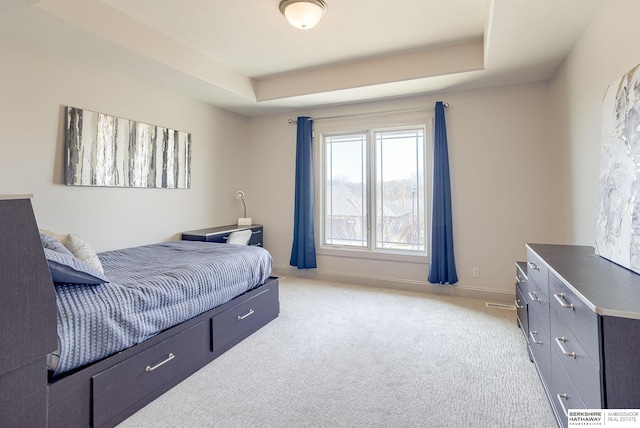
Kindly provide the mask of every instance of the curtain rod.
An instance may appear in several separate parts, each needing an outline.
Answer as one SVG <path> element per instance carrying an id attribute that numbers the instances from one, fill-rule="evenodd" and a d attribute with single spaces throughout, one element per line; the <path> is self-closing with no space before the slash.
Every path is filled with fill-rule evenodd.
<path id="1" fill-rule="evenodd" d="M 388 114 L 397 113 L 407 112 L 422 111 L 429 111 L 434 109 L 436 107 L 417 107 L 415 108 L 411 108 L 392 110 L 381 111 L 375 112 L 355 114 L 326 117 L 310 118 L 311 120 L 316 121 L 330 120 L 348 118 L 359 117 L 363 117 Z M 288 119 L 288 124 L 297 124 L 297 119 Z M 446 102 L 442 104 L 445 108 L 449 108 L 449 104 L 450 103 Z"/>

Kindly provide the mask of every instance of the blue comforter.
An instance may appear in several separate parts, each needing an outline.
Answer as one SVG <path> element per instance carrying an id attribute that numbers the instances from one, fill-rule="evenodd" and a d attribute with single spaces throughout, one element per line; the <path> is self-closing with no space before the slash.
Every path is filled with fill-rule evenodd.
<path id="1" fill-rule="evenodd" d="M 271 255 L 264 249 L 259 247 L 186 241 L 185 240 L 105 252 L 98 254 L 109 283 L 98 285 L 56 284 L 58 311 L 58 333 L 60 341 L 59 359 L 53 375 L 59 374 L 98 360 L 139 343 L 169 328 L 215 307 L 221 305 L 263 283 L 269 276 L 272 266 Z"/>

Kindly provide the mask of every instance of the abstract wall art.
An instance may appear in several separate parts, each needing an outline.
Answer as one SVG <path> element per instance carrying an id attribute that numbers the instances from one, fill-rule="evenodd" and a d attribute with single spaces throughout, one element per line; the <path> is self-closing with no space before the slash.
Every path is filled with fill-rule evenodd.
<path id="1" fill-rule="evenodd" d="M 66 185 L 120 187 L 167 188 L 190 188 L 191 134 L 184 132 L 73 107 L 66 107 L 65 149 L 65 181 Z"/>
<path id="2" fill-rule="evenodd" d="M 597 219 L 596 244 L 596 253 L 601 256 L 640 274 L 640 65 L 638 65 L 609 86 L 603 104 L 602 137 L 599 185 L 599 201 Z"/>

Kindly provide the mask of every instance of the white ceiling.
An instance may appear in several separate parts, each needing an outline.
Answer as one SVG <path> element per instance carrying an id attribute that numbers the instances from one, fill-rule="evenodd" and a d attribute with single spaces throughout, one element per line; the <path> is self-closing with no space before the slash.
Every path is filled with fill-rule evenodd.
<path id="1" fill-rule="evenodd" d="M 295 108 L 334 104 L 546 80 L 550 77 L 607 0 L 405 0 L 393 2 L 386 0 L 326 0 L 329 11 L 317 27 L 299 31 L 288 24 L 278 9 L 278 0 L 0 0 L 0 35 L 41 46 L 53 52 L 63 54 L 248 116 Z"/>

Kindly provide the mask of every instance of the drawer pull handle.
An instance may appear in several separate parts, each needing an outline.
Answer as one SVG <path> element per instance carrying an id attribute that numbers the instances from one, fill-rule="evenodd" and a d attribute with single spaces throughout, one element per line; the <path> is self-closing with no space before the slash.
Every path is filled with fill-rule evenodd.
<path id="1" fill-rule="evenodd" d="M 262 230 L 254 230 L 253 229 L 252 234 L 261 234 L 262 232 Z"/>
<path id="2" fill-rule="evenodd" d="M 242 320 L 254 314 L 254 312 L 251 308 L 246 314 L 237 316 L 237 318 L 238 320 Z"/>
<path id="3" fill-rule="evenodd" d="M 576 358 L 576 353 L 567 351 L 562 344 L 567 342 L 567 339 L 564 337 L 556 337 L 555 340 L 562 353 L 566 356 L 574 358 Z"/>
<path id="4" fill-rule="evenodd" d="M 520 283 L 522 282 L 522 278 L 520 276 L 516 275 L 516 283 Z"/>
<path id="5" fill-rule="evenodd" d="M 530 331 L 529 333 L 531 338 L 532 338 L 534 344 L 542 345 L 542 341 L 537 340 L 535 336 L 533 336 L 538 334 L 538 332 L 536 331 Z"/>
<path id="6" fill-rule="evenodd" d="M 574 305 L 572 304 L 566 303 L 565 297 L 564 293 L 554 293 L 554 296 L 563 308 L 574 310 Z"/>
<path id="7" fill-rule="evenodd" d="M 536 302 L 540 302 L 540 300 L 537 296 L 535 292 L 530 292 L 528 293 L 532 300 Z"/>
<path id="8" fill-rule="evenodd" d="M 169 353 L 167 358 L 161 362 L 153 366 L 146 366 L 145 370 L 146 372 L 150 372 L 155 370 L 161 366 L 167 363 L 176 357 L 175 356 L 173 353 Z"/>
<path id="9" fill-rule="evenodd" d="M 565 393 L 560 393 L 562 394 L 557 394 L 557 398 L 564 414 L 566 418 L 567 416 L 568 418 L 568 413 L 564 404 L 564 401 L 568 400 L 569 398 L 567 394 Z"/>
<path id="10" fill-rule="evenodd" d="M 528 262 L 528 266 L 533 269 L 536 270 L 540 271 L 539 267 L 534 263 L 532 262 Z"/>
<path id="11" fill-rule="evenodd" d="M 520 305 L 520 299 L 516 299 L 514 302 L 517 309 L 522 309 L 525 307 Z"/>

